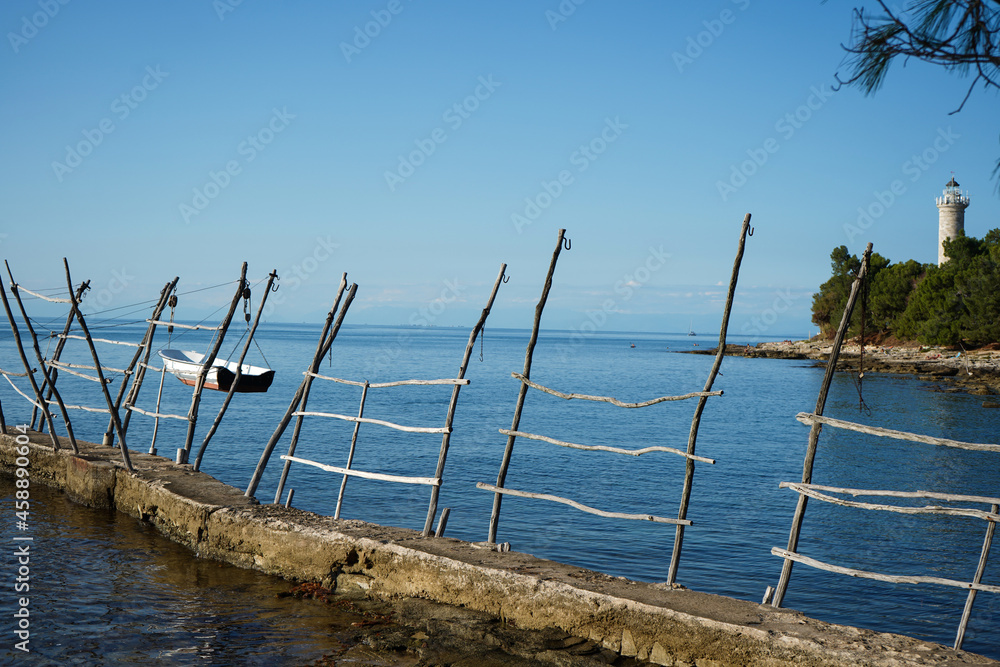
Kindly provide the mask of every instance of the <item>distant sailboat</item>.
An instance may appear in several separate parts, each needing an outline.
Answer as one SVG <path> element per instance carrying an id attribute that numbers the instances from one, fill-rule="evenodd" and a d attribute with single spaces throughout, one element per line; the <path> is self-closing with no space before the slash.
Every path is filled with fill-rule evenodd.
<path id="1" fill-rule="evenodd" d="M 687 335 L 690 336 L 694 336 L 698 335 L 693 331 L 693 321 L 692 319 L 689 325 L 689 331 Z"/>

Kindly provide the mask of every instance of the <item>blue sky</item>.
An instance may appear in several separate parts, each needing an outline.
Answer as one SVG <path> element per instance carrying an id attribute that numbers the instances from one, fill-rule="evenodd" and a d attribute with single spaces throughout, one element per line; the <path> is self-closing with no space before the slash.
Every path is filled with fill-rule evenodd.
<path id="1" fill-rule="evenodd" d="M 559 227 L 566 228 L 573 248 L 561 258 L 544 326 L 571 329 L 596 320 L 606 330 L 716 331 L 743 215 L 752 212 L 755 235 L 748 241 L 731 333 L 805 336 L 812 294 L 829 273 L 829 252 L 842 243 L 859 253 L 868 241 L 892 260 L 936 261 L 937 197 L 952 171 L 973 199 L 966 217 L 966 233 L 979 236 L 1000 224 L 1000 203 L 991 174 L 1000 150 L 996 93 L 977 90 L 957 115 L 968 81 L 916 62 L 894 65 L 884 89 L 871 98 L 836 83 L 848 73 L 841 45 L 851 34 L 852 2 L 725 0 L 710 2 L 424 2 L 409 0 L 338 3 L 216 0 L 100 3 L 10 0 L 0 6 L 5 45 L 0 50 L 0 189 L 0 249 L 25 287 L 45 289 L 63 285 L 61 257 L 68 257 L 76 280 L 92 280 L 91 313 L 150 299 L 176 274 L 183 292 L 236 279 L 244 259 L 254 281 L 277 269 L 281 286 L 270 320 L 320 322 L 343 271 L 360 286 L 352 323 L 472 325 L 502 262 L 510 266 L 491 321 L 494 326 L 528 327 Z M 177 317 L 197 320 L 230 299 L 230 286 L 183 296 Z"/>

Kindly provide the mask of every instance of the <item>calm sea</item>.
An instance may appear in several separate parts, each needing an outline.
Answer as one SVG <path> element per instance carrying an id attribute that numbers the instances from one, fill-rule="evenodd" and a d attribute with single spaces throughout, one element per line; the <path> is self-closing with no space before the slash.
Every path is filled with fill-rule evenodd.
<path id="1" fill-rule="evenodd" d="M 823 372 L 810 362 L 729 357 L 715 385 L 725 396 L 710 399 L 702 420 L 697 452 L 717 462 L 697 465 L 678 581 L 690 588 L 759 602 L 767 586 L 776 584 L 782 563 L 769 549 L 785 546 L 797 495 L 778 484 L 800 479 L 808 431 L 793 416 L 813 409 Z M 985 523 L 979 519 L 927 517 L 851 509 L 812 501 L 807 512 L 799 551 L 819 560 L 860 569 L 971 580 L 982 548 Z M 702 390 L 713 357 L 677 353 L 714 345 L 717 336 L 604 332 L 581 337 L 565 331 L 543 331 L 535 352 L 532 380 L 561 391 L 614 396 L 628 402 Z M 519 387 L 511 372 L 521 372 L 528 331 L 487 328 L 468 367 L 469 386 L 462 388 L 439 506 L 451 509 L 446 535 L 470 541 L 486 540 L 493 495 L 475 487 L 477 482 L 495 483 L 506 439 L 497 429 L 509 428 Z M 596 517 L 559 504 L 507 496 L 504 500 L 498 536 L 515 550 L 639 580 L 662 581 L 667 577 L 674 526 Z M 685 459 L 660 452 L 637 457 L 573 450 L 518 438 L 506 482 L 507 487 L 567 497 L 605 510 L 676 516 Z M 997 496 L 1000 489 L 998 456 L 826 430 L 821 437 L 813 483 L 856 488 L 936 491 Z M 796 565 L 784 604 L 823 620 L 952 643 L 966 596 L 962 590 L 928 585 L 893 585 L 839 576 Z M 277 377 L 267 394 L 238 394 L 207 452 L 201 469 L 228 483 L 245 489 L 265 443 L 291 400 L 316 347 L 319 325 L 270 325 L 258 330 L 259 346 Z M 935 391 L 931 383 L 904 376 L 868 374 L 861 389 L 866 410 L 859 411 L 859 391 L 848 375 L 837 374 L 826 409 L 827 416 L 972 442 L 997 442 L 999 411 L 981 408 L 982 397 Z M 668 402 L 637 410 L 590 402 L 567 401 L 532 390 L 527 397 L 520 429 L 578 443 L 636 448 L 657 444 L 684 449 L 695 401 Z M 344 326 L 320 373 L 371 382 L 455 377 L 469 335 L 466 329 Z M 367 423 L 359 429 L 355 469 L 414 476 L 433 476 L 441 436 L 403 433 Z M 424 526 L 429 488 L 352 478 L 347 485 L 342 517 L 419 529 Z M 370 388 L 364 416 L 414 426 L 442 426 L 451 387 Z M 60 582 L 64 603 L 53 607 L 45 622 L 53 633 L 92 641 L 93 628 L 74 619 L 74 605 L 85 612 L 95 595 L 127 597 L 131 591 L 85 577 Z M 354 425 L 334 419 L 306 418 L 296 455 L 332 465 L 345 464 Z M 292 465 L 287 488 L 294 488 L 295 507 L 333 515 L 341 477 L 309 466 Z M 965 649 L 1000 658 L 1000 595 L 981 593 L 966 638 Z M 356 415 L 361 388 L 317 381 L 313 385 L 310 410 Z M 101 406 L 98 385 L 63 374 L 59 382 L 67 402 Z M 114 650 L 129 651 L 128 633 L 146 621 L 123 612 L 110 617 L 106 640 Z M 274 454 L 256 496 L 263 502 L 272 502 L 291 431 L 290 427 Z M 161 411 L 187 414 L 191 391 L 168 374 L 164 384 Z M 188 613 L 186 600 L 171 606 L 168 579 L 152 625 L 164 629 Z M 170 457 L 183 441 L 185 422 L 163 420 L 158 437 L 159 454 Z M 0 394 L 8 424 L 28 418 L 27 403 L 4 382 Z M 77 436 L 98 442 L 106 424 L 97 414 L 72 413 Z M 152 420 L 135 414 L 127 437 L 130 449 L 148 450 Z M 222 402 L 220 392 L 206 392 L 201 409 L 196 447 Z M 170 346 L 204 352 L 209 345 L 206 333 L 175 331 Z M 21 371 L 9 331 L 0 333 L 0 366 Z M 132 324 L 93 332 L 122 340 L 138 340 L 144 327 Z M 119 346 L 100 345 L 104 365 L 121 367 L 130 351 Z M 206 598 L 243 595 L 242 589 L 206 578 Z M 155 406 L 159 374 L 148 376 L 138 405 L 148 410 Z M 984 583 L 1000 584 L 1000 547 L 994 544 Z M 87 363 L 86 344 L 75 340 L 63 360 Z M 34 516 L 34 521 L 50 521 L 46 539 L 61 540 L 59 517 Z M 228 355 L 241 331 L 235 326 L 222 350 Z M 254 348 L 247 362 L 264 366 L 262 355 Z M 224 641 L 239 643 L 242 635 L 234 631 Z"/>

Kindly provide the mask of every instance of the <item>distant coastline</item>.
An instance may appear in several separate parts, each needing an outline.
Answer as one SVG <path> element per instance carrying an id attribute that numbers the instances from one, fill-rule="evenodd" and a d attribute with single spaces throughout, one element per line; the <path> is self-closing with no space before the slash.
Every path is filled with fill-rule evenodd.
<path id="1" fill-rule="evenodd" d="M 941 346 L 929 346 L 916 343 L 866 344 L 863 351 L 856 339 L 843 344 L 837 366 L 838 371 L 893 373 L 914 375 L 924 380 L 943 383 L 940 390 L 960 392 L 997 398 L 984 400 L 984 405 L 1000 404 L 1000 345 L 992 344 L 976 350 L 964 351 Z M 800 341 L 772 341 L 759 343 L 755 346 L 734 344 L 728 344 L 724 353 L 728 356 L 742 356 L 751 358 L 790 359 L 812 360 L 824 367 L 832 351 L 832 341 L 812 339 Z M 716 354 L 717 347 L 682 351 L 694 354 Z"/>

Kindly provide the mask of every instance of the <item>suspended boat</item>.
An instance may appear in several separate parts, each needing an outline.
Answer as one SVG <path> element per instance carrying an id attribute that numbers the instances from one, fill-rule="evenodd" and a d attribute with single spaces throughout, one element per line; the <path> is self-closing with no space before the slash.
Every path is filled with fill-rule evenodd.
<path id="1" fill-rule="evenodd" d="M 171 349 L 158 351 L 167 372 L 174 374 L 183 383 L 190 386 L 195 386 L 206 355 L 197 352 Z M 273 380 L 275 372 L 271 369 L 243 364 L 241 377 L 234 391 L 246 393 L 267 391 Z M 238 367 L 236 363 L 216 359 L 207 374 L 204 388 L 228 392 L 233 385 Z"/>

